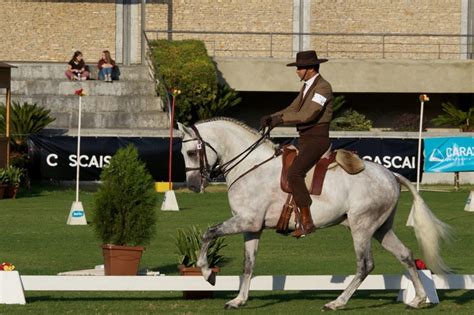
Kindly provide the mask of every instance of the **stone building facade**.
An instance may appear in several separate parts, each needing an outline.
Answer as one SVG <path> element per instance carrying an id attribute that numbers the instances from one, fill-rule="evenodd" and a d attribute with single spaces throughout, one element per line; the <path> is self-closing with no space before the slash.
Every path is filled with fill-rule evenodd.
<path id="1" fill-rule="evenodd" d="M 145 16 L 144 28 L 149 38 L 196 38 L 204 40 L 211 56 L 259 57 L 275 57 L 288 58 L 300 49 L 315 49 L 323 56 L 334 58 L 389 58 L 462 59 L 469 58 L 472 51 L 472 37 L 460 36 L 474 33 L 473 19 L 474 0 L 251 0 L 245 1 L 227 0 L 4 0 L 0 4 L 0 60 L 11 61 L 48 61 L 63 62 L 69 60 L 74 50 L 82 50 L 86 60 L 97 60 L 104 49 L 109 49 L 119 62 L 139 63 L 141 59 L 141 17 Z M 181 33 L 180 31 L 193 31 L 198 33 Z M 405 35 L 393 36 L 394 32 Z M 438 34 L 429 36 L 418 34 Z M 145 3 L 145 10 L 140 6 Z M 157 33 L 150 30 L 162 31 Z"/>

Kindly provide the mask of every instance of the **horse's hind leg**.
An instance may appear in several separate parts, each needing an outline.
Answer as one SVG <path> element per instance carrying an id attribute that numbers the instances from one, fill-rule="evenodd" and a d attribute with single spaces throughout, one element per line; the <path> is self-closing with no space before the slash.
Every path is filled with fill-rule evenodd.
<path id="1" fill-rule="evenodd" d="M 254 233 L 244 233 L 245 250 L 244 257 L 244 271 L 243 278 L 241 282 L 240 289 L 238 296 L 234 299 L 226 303 L 225 307 L 226 309 L 235 308 L 245 304 L 248 299 L 248 295 L 250 286 L 251 279 L 255 262 L 259 242 L 261 234 L 261 231 Z"/>
<path id="2" fill-rule="evenodd" d="M 357 270 L 353 279 L 349 285 L 337 299 L 326 304 L 324 308 L 327 309 L 335 310 L 346 305 L 349 299 L 367 276 L 374 268 L 374 264 L 371 249 L 371 241 L 372 233 L 370 232 L 370 228 L 358 228 L 357 231 L 352 231 L 353 239 L 357 262 Z"/>
<path id="3" fill-rule="evenodd" d="M 426 293 L 424 289 L 420 278 L 418 272 L 417 274 L 415 263 L 411 252 L 397 237 L 392 229 L 387 230 L 381 229 L 375 233 L 375 237 L 381 244 L 384 248 L 390 252 L 405 266 L 409 273 L 414 285 L 416 295 L 414 299 L 408 305 L 415 308 L 419 308 L 426 300 Z"/>

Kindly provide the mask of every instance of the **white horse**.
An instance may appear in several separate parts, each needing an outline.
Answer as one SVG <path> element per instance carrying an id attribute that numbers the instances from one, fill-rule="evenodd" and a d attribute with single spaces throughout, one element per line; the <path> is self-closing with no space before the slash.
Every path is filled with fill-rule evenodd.
<path id="1" fill-rule="evenodd" d="M 218 165 L 222 166 L 228 188 L 228 196 L 232 214 L 231 218 L 208 229 L 204 235 L 198 263 L 206 280 L 215 285 L 215 274 L 208 268 L 207 253 L 210 241 L 221 236 L 239 233 L 244 233 L 245 251 L 244 273 L 238 296 L 225 304 L 225 308 L 237 308 L 246 303 L 260 238 L 263 229 L 276 227 L 282 208 L 287 196 L 280 188 L 280 177 L 282 165 L 281 156 L 271 158 L 275 152 L 275 145 L 268 140 L 257 141 L 262 138 L 257 131 L 236 120 L 225 118 L 216 118 L 200 122 L 190 128 L 179 123 L 179 129 L 182 134 L 182 152 L 186 167 L 186 177 L 188 188 L 196 192 L 201 192 L 207 184 L 212 168 Z M 371 247 L 371 238 L 375 238 L 405 266 L 414 284 L 416 296 L 408 305 L 417 308 L 426 302 L 426 294 L 416 269 L 415 263 L 410 250 L 397 238 L 392 228 L 400 193 L 400 184 L 408 188 L 414 197 L 414 229 L 428 267 L 436 273 L 449 271 L 439 254 L 439 243 L 441 239 L 449 236 L 448 226 L 436 218 L 427 206 L 411 183 L 405 178 L 376 163 L 365 162 L 366 166 L 363 171 L 355 175 L 349 175 L 342 168 L 338 167 L 328 170 L 321 195 L 312 197 L 311 211 L 315 226 L 319 229 L 339 224 L 346 226 L 350 229 L 353 239 L 357 262 L 356 274 L 352 281 L 337 299 L 326 304 L 325 308 L 334 310 L 344 306 L 369 273 L 374 269 Z"/>

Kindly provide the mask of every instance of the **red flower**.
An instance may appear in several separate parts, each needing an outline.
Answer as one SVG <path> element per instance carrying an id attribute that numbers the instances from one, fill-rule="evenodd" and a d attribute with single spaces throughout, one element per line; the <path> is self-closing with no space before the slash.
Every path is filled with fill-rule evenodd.
<path id="1" fill-rule="evenodd" d="M 79 89 L 75 91 L 75 95 L 82 96 L 86 95 L 85 94 L 85 93 L 82 88 L 80 89 Z"/>
<path id="2" fill-rule="evenodd" d="M 424 262 L 420 259 L 415 259 L 415 264 L 417 269 L 419 270 L 428 269 Z"/>
<path id="3" fill-rule="evenodd" d="M 15 267 L 14 265 L 10 263 L 5 263 L 5 262 L 0 265 L 0 271 L 12 271 L 16 268 Z"/>
<path id="4" fill-rule="evenodd" d="M 181 94 L 181 90 L 177 89 L 178 88 L 174 88 L 170 90 L 170 93 L 175 97 L 180 94 Z"/>
<path id="5" fill-rule="evenodd" d="M 425 94 L 421 94 L 419 97 L 420 102 L 428 102 L 430 100 L 428 96 Z"/>

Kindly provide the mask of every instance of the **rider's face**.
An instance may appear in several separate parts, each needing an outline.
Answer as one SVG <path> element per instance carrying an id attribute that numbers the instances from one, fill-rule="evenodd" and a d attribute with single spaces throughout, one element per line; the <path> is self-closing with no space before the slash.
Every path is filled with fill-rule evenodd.
<path id="1" fill-rule="evenodd" d="M 316 73 L 315 69 L 313 68 L 301 67 L 297 67 L 296 72 L 298 76 L 301 80 L 307 80 L 314 76 Z"/>

